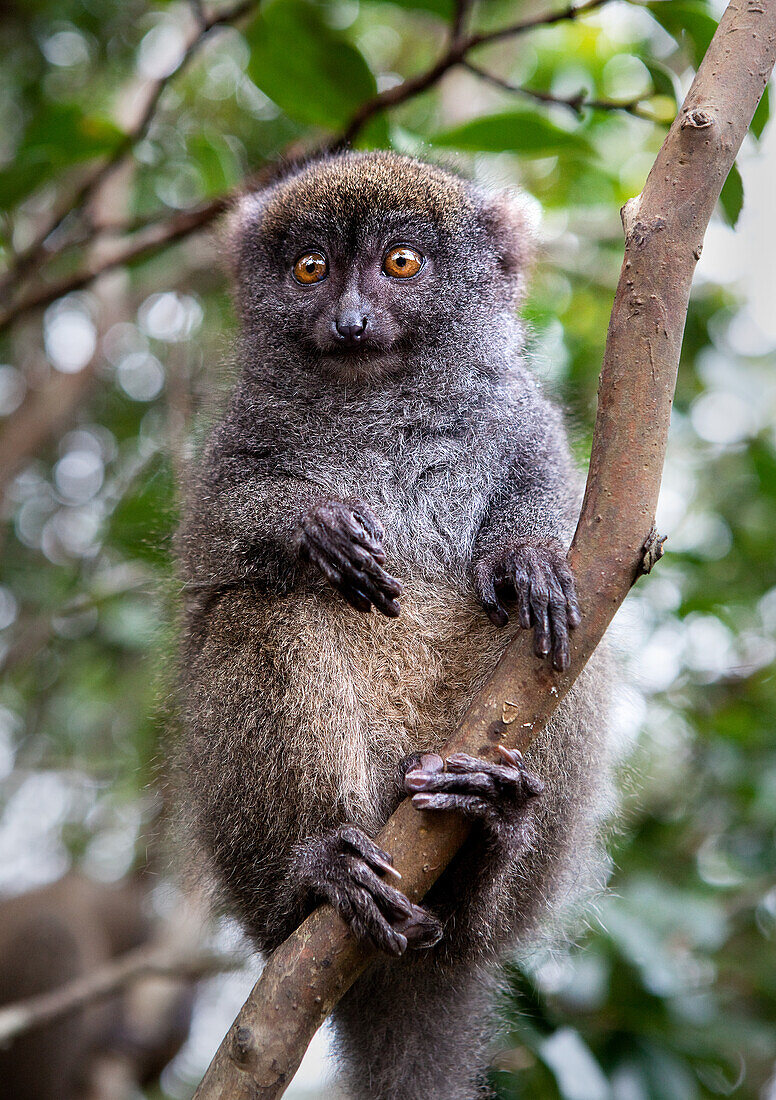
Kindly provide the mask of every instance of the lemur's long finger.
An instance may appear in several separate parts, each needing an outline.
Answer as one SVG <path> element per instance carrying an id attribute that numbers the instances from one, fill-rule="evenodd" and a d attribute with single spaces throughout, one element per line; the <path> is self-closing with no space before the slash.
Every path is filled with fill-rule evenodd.
<path id="1" fill-rule="evenodd" d="M 504 627 L 509 621 L 508 614 L 498 597 L 495 585 L 495 578 L 489 568 L 477 568 L 476 581 L 477 595 L 491 622 L 498 627 Z"/>
<path id="2" fill-rule="evenodd" d="M 548 603 L 548 591 L 540 579 L 534 576 L 531 582 L 530 603 L 532 616 L 534 624 L 534 652 L 539 657 L 546 657 L 551 651 L 551 640 Z"/>
<path id="3" fill-rule="evenodd" d="M 522 755 L 518 750 L 510 750 L 499 745 L 498 750 L 503 763 L 493 763 L 462 753 L 452 754 L 446 761 L 447 772 L 468 774 L 481 773 L 491 777 L 497 786 L 509 788 L 519 787 L 528 794 L 540 794 L 544 789 L 544 784 L 536 775 L 525 768 Z"/>
<path id="4" fill-rule="evenodd" d="M 567 668 L 570 662 L 568 611 L 565 597 L 558 581 L 551 577 L 549 583 L 549 596 L 548 603 L 552 640 L 552 651 L 553 667 L 561 671 Z"/>
<path id="5" fill-rule="evenodd" d="M 518 621 L 523 629 L 529 629 L 532 621 L 530 600 L 531 580 L 528 570 L 523 562 L 518 560 L 514 568 L 512 579 L 516 594 L 517 602 Z"/>
<path id="6" fill-rule="evenodd" d="M 384 553 L 379 559 L 373 551 L 364 548 L 348 538 L 341 544 L 332 546 L 330 551 L 337 562 L 342 564 L 346 563 L 373 578 L 384 592 L 390 596 L 401 596 L 403 589 L 401 583 L 381 567 L 380 562 L 385 560 Z"/>
<path id="7" fill-rule="evenodd" d="M 566 601 L 568 624 L 572 630 L 579 626 L 581 619 L 581 612 L 579 607 L 574 578 L 570 568 L 564 560 L 556 570 L 556 576 Z"/>
<path id="8" fill-rule="evenodd" d="M 359 938 L 370 940 L 379 950 L 395 957 L 401 956 L 407 948 L 407 938 L 401 933 L 394 930 L 386 919 L 369 893 L 361 887 L 354 885 L 347 894 L 339 894 L 334 904 L 341 917 L 352 929 Z"/>
<path id="9" fill-rule="evenodd" d="M 348 542 L 344 549 L 335 544 L 329 537 L 327 532 L 318 526 L 310 531 L 308 537 L 308 551 L 313 548 L 328 559 L 343 577 L 353 576 L 356 586 L 371 598 L 370 586 L 378 593 L 390 599 L 401 595 L 403 591 L 402 583 L 389 574 L 375 561 L 373 556 Z"/>
<path id="10" fill-rule="evenodd" d="M 455 793 L 429 793 L 421 792 L 412 797 L 413 806 L 418 810 L 437 811 L 451 811 L 460 813 L 468 817 L 479 818 L 486 817 L 492 814 L 493 810 L 492 803 L 479 797 Z"/>
<path id="11" fill-rule="evenodd" d="M 369 892 L 386 915 L 391 918 L 405 918 L 411 915 L 413 907 L 411 902 L 398 890 L 385 881 L 369 866 L 360 857 L 347 857 L 347 871 L 352 880 Z"/>
<path id="12" fill-rule="evenodd" d="M 356 610 L 362 613 L 370 612 L 372 604 L 365 594 L 352 585 L 348 586 L 341 573 L 315 545 L 309 543 L 306 548 L 309 560 L 320 570 L 326 579 L 346 600 Z"/>
<path id="13" fill-rule="evenodd" d="M 401 875 L 393 865 L 393 858 L 388 852 L 380 848 L 372 839 L 368 837 L 359 829 L 354 826 L 346 826 L 339 831 L 340 839 L 367 863 L 375 869 L 388 873 L 400 879 Z"/>
<path id="14" fill-rule="evenodd" d="M 343 571 L 343 582 L 344 586 L 353 588 L 357 591 L 362 593 L 369 599 L 376 609 L 387 617 L 394 618 L 398 617 L 400 613 L 400 606 L 396 599 L 385 594 L 376 583 L 358 570 L 352 569 L 347 572 Z"/>
<path id="15" fill-rule="evenodd" d="M 355 569 L 348 561 L 338 557 L 333 561 L 312 541 L 308 546 L 308 556 L 321 570 L 332 585 L 338 589 L 347 601 L 359 611 L 369 611 L 372 605 L 387 617 L 396 618 L 400 613 L 400 606 L 395 598 L 385 594 L 375 581 L 359 570 Z"/>
<path id="16" fill-rule="evenodd" d="M 431 793 L 461 793 L 483 797 L 495 797 L 497 790 L 494 778 L 483 771 L 471 772 L 448 772 L 428 773 L 418 771 L 407 773 L 406 784 L 411 791 Z"/>

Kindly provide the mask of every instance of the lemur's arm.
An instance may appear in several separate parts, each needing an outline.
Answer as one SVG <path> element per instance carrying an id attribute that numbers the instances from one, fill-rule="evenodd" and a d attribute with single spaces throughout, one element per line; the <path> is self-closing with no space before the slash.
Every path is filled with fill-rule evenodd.
<path id="1" fill-rule="evenodd" d="M 471 568 L 473 586 L 492 623 L 504 627 L 510 618 L 506 604 L 512 601 L 521 627 L 534 629 L 534 646 L 537 657 L 551 656 L 555 669 L 566 669 L 569 659 L 568 634 L 580 621 L 573 577 L 566 560 L 566 549 L 575 511 L 577 479 L 565 440 L 565 435 L 553 409 L 541 405 L 536 411 L 553 429 L 527 439 L 505 464 L 505 475 L 493 496 L 474 544 Z"/>
<path id="2" fill-rule="evenodd" d="M 369 612 L 372 606 L 391 618 L 399 614 L 400 583 L 384 570 L 383 529 L 379 520 L 364 503 L 356 499 L 338 500 L 316 483 L 291 476 L 247 471 L 244 459 L 223 459 L 215 470 L 207 465 L 192 497 L 178 535 L 178 554 L 184 565 L 184 583 L 192 590 L 247 583 L 268 591 L 287 592 L 301 582 L 312 566 L 358 611 Z"/>

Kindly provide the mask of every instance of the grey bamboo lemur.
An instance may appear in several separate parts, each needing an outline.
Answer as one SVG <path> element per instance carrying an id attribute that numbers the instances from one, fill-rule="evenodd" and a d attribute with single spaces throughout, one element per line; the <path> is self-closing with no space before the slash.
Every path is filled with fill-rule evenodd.
<path id="1" fill-rule="evenodd" d="M 193 480 L 178 545 L 187 603 L 181 691 L 187 728 L 184 764 L 193 829 L 225 898 L 260 948 L 272 951 L 322 899 L 331 902 L 355 931 L 395 958 L 377 962 L 342 1001 L 334 1018 L 344 1067 L 354 1097 L 376 1100 L 470 1100 L 481 1092 L 490 1022 L 493 962 L 504 947 L 535 934 L 556 902 L 590 879 L 602 791 L 607 789 L 605 691 L 598 672 L 582 677 L 530 754 L 530 772 L 517 753 L 492 761 L 436 755 L 516 630 L 532 628 L 536 657 L 563 669 L 579 611 L 565 553 L 578 506 L 578 483 L 559 414 L 540 394 L 522 359 L 522 329 L 515 315 L 532 247 L 520 206 L 507 196 L 493 196 L 439 168 L 387 153 L 347 154 L 309 163 L 241 200 L 232 217 L 228 237 L 241 323 L 241 376 L 225 415 L 209 439 Z M 422 812 L 455 811 L 474 818 L 474 832 L 421 907 L 410 904 L 387 874 L 391 858 L 371 840 L 406 792 Z"/>

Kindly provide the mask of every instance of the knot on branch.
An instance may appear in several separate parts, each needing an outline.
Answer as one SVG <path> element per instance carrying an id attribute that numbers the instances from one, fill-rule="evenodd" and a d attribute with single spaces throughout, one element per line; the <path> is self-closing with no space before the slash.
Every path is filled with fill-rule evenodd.
<path id="1" fill-rule="evenodd" d="M 252 1031 L 247 1027 L 238 1025 L 233 1029 L 231 1044 L 231 1058 L 241 1069 L 250 1069 L 255 1064 L 258 1053 L 257 1048 Z"/>
<path id="2" fill-rule="evenodd" d="M 637 576 L 648 575 L 656 564 L 664 554 L 664 544 L 668 536 L 659 536 L 655 525 L 653 524 L 642 548 L 642 556 L 639 566 Z"/>
<path id="3" fill-rule="evenodd" d="M 714 109 L 710 107 L 695 107 L 687 110 L 680 124 L 681 128 L 706 129 L 714 124 Z"/>
<path id="4" fill-rule="evenodd" d="M 642 221 L 635 221 L 626 228 L 626 243 L 639 249 L 644 247 L 652 238 L 657 233 L 666 229 L 667 223 L 664 218 L 658 217 L 648 222 Z"/>

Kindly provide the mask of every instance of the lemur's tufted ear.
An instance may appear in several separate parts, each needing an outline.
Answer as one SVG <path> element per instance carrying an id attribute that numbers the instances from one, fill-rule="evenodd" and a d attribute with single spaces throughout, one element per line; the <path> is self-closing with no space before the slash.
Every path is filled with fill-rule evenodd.
<path id="1" fill-rule="evenodd" d="M 505 190 L 485 195 L 483 199 L 482 214 L 483 222 L 495 249 L 499 265 L 507 278 L 513 283 L 516 300 L 521 300 L 524 295 L 528 277 L 536 252 L 535 216 L 528 199 L 518 192 Z"/>
<path id="2" fill-rule="evenodd" d="M 221 221 L 219 237 L 222 260 L 229 273 L 236 279 L 240 275 L 246 255 L 254 238 L 254 234 L 260 224 L 269 189 L 247 191 L 237 196 Z"/>

